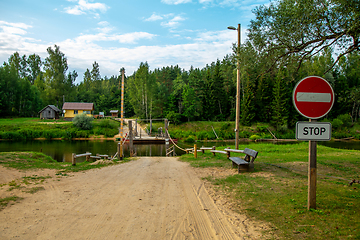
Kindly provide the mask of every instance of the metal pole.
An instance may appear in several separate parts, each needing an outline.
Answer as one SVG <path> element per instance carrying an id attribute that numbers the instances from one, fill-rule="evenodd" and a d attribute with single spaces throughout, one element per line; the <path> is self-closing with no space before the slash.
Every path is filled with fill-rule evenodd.
<path id="1" fill-rule="evenodd" d="M 317 162 L 316 164 L 317 158 L 317 142 L 315 141 L 309 141 L 309 156 L 308 177 L 308 209 L 313 208 L 311 209 L 316 209 L 316 192 L 317 172 Z M 309 122 L 316 122 L 316 120 L 310 119 Z"/>
<path id="2" fill-rule="evenodd" d="M 239 149 L 239 131 L 240 113 L 240 53 L 241 31 L 241 26 L 242 25 L 238 24 L 237 33 L 238 31 L 238 41 L 237 48 L 238 52 L 237 67 L 237 79 L 236 98 L 236 115 L 235 134 L 235 149 Z"/>
<path id="3" fill-rule="evenodd" d="M 133 157 L 134 152 L 133 147 L 133 134 L 132 125 L 132 121 L 128 121 L 129 133 L 129 143 L 130 153 L 130 157 Z"/>

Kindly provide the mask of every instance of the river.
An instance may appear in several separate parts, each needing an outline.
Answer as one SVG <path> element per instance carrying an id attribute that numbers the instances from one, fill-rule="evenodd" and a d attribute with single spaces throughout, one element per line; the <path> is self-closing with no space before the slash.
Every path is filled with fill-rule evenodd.
<path id="1" fill-rule="evenodd" d="M 60 162 L 71 162 L 72 153 L 81 154 L 79 153 L 91 152 L 93 155 L 98 154 L 106 154 L 110 156 L 114 155 L 117 151 L 117 142 L 110 140 L 97 141 L 83 140 L 70 141 L 60 140 L 36 140 L 32 141 L 19 142 L 13 141 L 0 141 L 0 152 L 27 151 L 42 152 L 47 155 Z M 134 148 L 137 156 L 165 156 L 167 145 L 163 144 L 135 144 Z M 324 145 L 335 148 L 352 149 L 360 150 L 360 141 L 350 141 L 344 142 L 331 141 L 327 142 L 319 142 L 320 145 Z M 204 146 L 208 147 L 213 146 L 224 146 L 234 144 L 231 142 L 225 142 L 222 141 L 218 142 L 197 142 L 198 147 Z M 129 144 L 124 144 L 124 156 L 127 157 L 130 155 L 129 150 Z M 193 144 L 182 143 L 180 141 L 178 145 L 183 148 L 188 148 L 193 147 Z M 176 149 L 176 154 L 179 155 L 185 153 L 179 149 Z M 250 142 L 244 142 L 240 144 L 247 144 Z"/>

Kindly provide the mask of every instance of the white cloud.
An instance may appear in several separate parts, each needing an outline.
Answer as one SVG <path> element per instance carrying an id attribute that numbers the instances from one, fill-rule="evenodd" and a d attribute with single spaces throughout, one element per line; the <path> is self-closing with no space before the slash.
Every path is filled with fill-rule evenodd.
<path id="1" fill-rule="evenodd" d="M 167 4 L 172 5 L 176 5 L 180 4 L 189 3 L 193 1 L 191 0 L 161 0 L 161 2 Z"/>
<path id="2" fill-rule="evenodd" d="M 168 21 L 165 21 L 161 23 L 162 26 L 171 28 L 175 28 L 180 25 L 180 22 L 186 20 L 186 19 L 181 16 L 176 16 L 174 17 Z"/>
<path id="3" fill-rule="evenodd" d="M 154 21 L 161 20 L 164 18 L 162 16 L 155 13 L 154 13 L 148 18 L 144 20 L 147 21 Z"/>
<path id="4" fill-rule="evenodd" d="M 90 3 L 86 0 L 78 0 L 78 2 L 78 4 L 74 6 L 64 8 L 65 12 L 69 14 L 76 15 L 80 15 L 90 13 L 94 14 L 97 19 L 99 16 L 100 15 L 96 12 L 99 11 L 103 13 L 106 12 L 109 7 L 106 4 L 102 3 Z M 77 2 L 77 1 L 70 1 L 73 2 Z"/>
<path id="5" fill-rule="evenodd" d="M 136 32 L 121 34 L 115 34 L 105 31 L 100 31 L 94 34 L 86 34 L 78 36 L 74 38 L 58 42 L 43 42 L 36 39 L 29 38 L 20 31 L 4 31 L 2 26 L 10 26 L 25 30 L 32 27 L 26 24 L 16 24 L 4 22 L 0 22 L 0 61 L 6 61 L 14 52 L 18 51 L 20 55 L 29 55 L 35 53 L 44 59 L 48 56 L 46 49 L 51 46 L 58 45 L 68 60 L 69 70 L 76 70 L 79 76 L 75 83 L 80 83 L 83 79 L 83 74 L 87 68 L 91 68 L 93 61 L 99 62 L 102 77 L 103 76 L 119 75 L 119 68 L 124 67 L 128 76 L 138 69 L 140 63 L 147 61 L 152 69 L 173 65 L 179 65 L 181 68 L 188 69 L 192 66 L 202 68 L 206 65 L 217 59 L 221 59 L 227 54 L 232 53 L 232 43 L 236 42 L 236 31 L 229 31 L 229 30 L 198 33 L 196 37 L 192 42 L 185 44 L 177 44 L 156 46 L 156 45 L 149 46 L 133 45 L 133 47 L 124 47 L 124 44 L 133 44 L 141 40 L 150 40 L 157 36 L 146 32 Z M 109 27 L 108 22 L 99 22 L 98 27 Z M 116 40 L 116 44 L 107 44 L 103 45 L 102 42 L 109 43 Z"/>

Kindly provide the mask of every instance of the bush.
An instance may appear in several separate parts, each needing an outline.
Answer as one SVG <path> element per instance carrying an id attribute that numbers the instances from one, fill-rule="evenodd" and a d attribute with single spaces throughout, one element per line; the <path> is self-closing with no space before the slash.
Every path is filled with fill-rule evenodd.
<path id="1" fill-rule="evenodd" d="M 75 126 L 80 129 L 84 130 L 88 130 L 92 129 L 92 124 L 93 118 L 91 117 L 89 117 L 85 114 L 80 114 L 75 116 L 72 122 L 73 122 L 74 126 Z"/>
<path id="2" fill-rule="evenodd" d="M 335 119 L 331 122 L 332 126 L 332 128 L 336 129 L 340 128 L 343 124 L 343 121 L 337 118 Z"/>
<path id="3" fill-rule="evenodd" d="M 185 140 L 185 142 L 190 143 L 194 143 L 195 141 L 195 140 L 194 136 L 188 136 Z"/>
<path id="4" fill-rule="evenodd" d="M 258 135 L 255 134 L 250 136 L 250 140 L 257 140 L 262 138 Z"/>
<path id="5" fill-rule="evenodd" d="M 342 121 L 343 122 L 343 126 L 348 127 L 350 127 L 352 124 L 352 120 L 350 115 L 348 114 L 344 114 L 340 115 L 336 118 Z"/>
<path id="6" fill-rule="evenodd" d="M 166 116 L 166 117 L 168 120 L 176 125 L 178 125 L 181 121 L 181 114 L 177 113 L 176 113 L 173 111 L 169 111 L 167 115 Z"/>

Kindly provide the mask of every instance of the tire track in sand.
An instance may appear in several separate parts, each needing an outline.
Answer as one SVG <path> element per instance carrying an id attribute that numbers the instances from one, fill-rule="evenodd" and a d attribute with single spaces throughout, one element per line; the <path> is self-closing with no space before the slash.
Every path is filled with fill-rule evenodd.
<path id="1" fill-rule="evenodd" d="M 10 239 L 14 238 L 25 239 L 240 239 L 234 228 L 217 208 L 207 193 L 202 183 L 193 170 L 187 163 L 179 162 L 176 158 L 156 157 L 144 157 L 134 161 L 80 173 L 76 173 L 71 177 L 61 178 L 60 181 L 55 180 L 45 184 L 45 190 L 29 196 L 19 203 L 0 212 L 0 226 L 2 239 Z"/>

